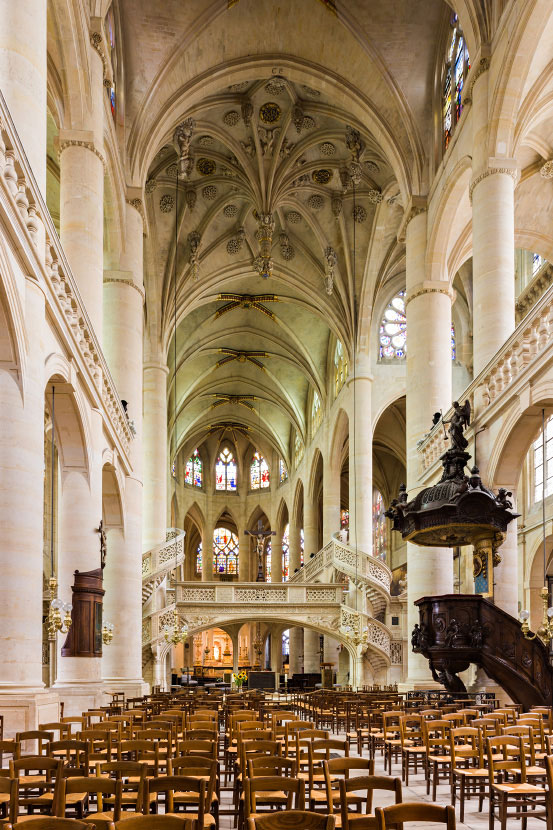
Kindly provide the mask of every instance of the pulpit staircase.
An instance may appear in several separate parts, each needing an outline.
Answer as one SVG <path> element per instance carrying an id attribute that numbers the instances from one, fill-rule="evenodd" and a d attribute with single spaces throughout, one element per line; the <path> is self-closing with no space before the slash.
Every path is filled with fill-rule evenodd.
<path id="1" fill-rule="evenodd" d="M 413 650 L 425 656 L 439 679 L 453 694 L 458 696 L 460 681 L 456 674 L 465 670 L 472 663 L 482 668 L 491 679 L 504 689 L 514 702 L 522 704 L 525 709 L 537 705 L 553 706 L 553 669 L 550 663 L 550 651 L 539 638 L 527 639 L 524 635 L 519 621 L 480 595 L 443 595 L 423 597 L 415 603 L 419 607 L 420 623 L 415 629 L 412 636 Z"/>

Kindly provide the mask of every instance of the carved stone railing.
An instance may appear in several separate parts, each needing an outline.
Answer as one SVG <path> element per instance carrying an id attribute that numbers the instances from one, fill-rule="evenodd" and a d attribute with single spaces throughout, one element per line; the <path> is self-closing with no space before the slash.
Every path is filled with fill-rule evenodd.
<path id="1" fill-rule="evenodd" d="M 290 582 L 295 583 L 311 582 L 327 568 L 331 569 L 340 574 L 347 576 L 359 589 L 364 591 L 372 605 L 375 615 L 385 609 L 390 599 L 390 587 L 392 575 L 390 569 L 380 559 L 333 539 L 328 543 L 295 574 L 291 578 Z"/>
<path id="2" fill-rule="evenodd" d="M 553 282 L 553 266 L 548 262 L 544 262 L 531 281 L 521 293 L 518 298 L 515 305 L 516 319 L 517 324 L 524 318 Z"/>
<path id="3" fill-rule="evenodd" d="M 491 409 L 501 409 L 509 398 L 518 395 L 521 387 L 530 380 L 536 368 L 545 365 L 547 359 L 553 356 L 553 286 L 542 295 L 495 356 L 459 397 L 459 400 L 469 399 L 474 412 L 474 401 L 478 402 L 471 427 L 465 434 L 469 441 L 480 419 L 485 418 L 489 420 Z M 450 443 L 445 440 L 443 425 L 438 424 L 419 443 L 418 447 L 421 459 L 421 475 L 431 470 Z M 443 417 L 447 422 L 453 413 L 452 407 Z"/>
<path id="4" fill-rule="evenodd" d="M 166 541 L 142 554 L 142 592 L 143 604 L 147 601 L 155 589 L 161 582 L 176 566 L 180 566 L 184 561 L 184 544 L 185 532 L 177 529 L 169 529 L 166 534 Z"/>
<path id="5" fill-rule="evenodd" d="M 83 377 L 89 380 L 91 389 L 101 403 L 104 411 L 106 427 L 118 449 L 125 455 L 127 462 L 132 435 L 127 418 L 105 359 L 64 252 L 54 224 L 32 172 L 5 101 L 0 92 L 0 202 L 13 223 L 19 223 L 21 247 L 25 256 L 32 262 L 33 269 L 44 277 L 48 300 L 53 312 L 52 317 L 63 329 L 63 337 L 71 346 L 78 360 L 80 356 Z M 45 237 L 39 231 L 44 225 Z M 45 238 L 45 250 L 40 249 Z"/>

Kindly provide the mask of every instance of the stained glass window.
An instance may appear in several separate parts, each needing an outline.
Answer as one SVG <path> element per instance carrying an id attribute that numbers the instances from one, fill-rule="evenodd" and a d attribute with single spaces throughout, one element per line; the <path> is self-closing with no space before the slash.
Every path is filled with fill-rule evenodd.
<path id="1" fill-rule="evenodd" d="M 341 529 L 345 530 L 349 530 L 349 509 L 341 509 L 340 514 L 340 525 Z"/>
<path id="2" fill-rule="evenodd" d="M 117 57 L 115 33 L 115 27 L 113 9 L 112 5 L 108 11 L 105 20 L 105 29 L 106 35 L 110 48 L 110 52 L 112 71 L 113 76 L 108 88 L 112 116 L 115 120 L 116 112 L 116 88 L 117 66 Z"/>
<path id="3" fill-rule="evenodd" d="M 253 490 L 268 488 L 270 483 L 269 473 L 269 469 L 264 457 L 259 454 L 259 452 L 255 452 L 252 461 L 250 469 L 250 488 Z"/>
<path id="4" fill-rule="evenodd" d="M 285 482 L 288 478 L 288 474 L 285 463 L 282 459 L 279 459 L 279 480 L 281 484 Z"/>
<path id="5" fill-rule="evenodd" d="M 289 640 L 290 642 L 289 634 L 289 630 L 285 630 L 282 635 L 282 656 L 285 657 L 289 656 Z"/>
<path id="6" fill-rule="evenodd" d="M 265 544 L 265 582 L 272 582 L 272 549 L 271 540 L 269 536 Z"/>
<path id="7" fill-rule="evenodd" d="M 545 459 L 546 463 L 545 484 L 545 494 L 546 498 L 553 493 L 553 417 L 546 421 L 545 432 Z M 544 475 L 543 450 L 542 430 L 533 445 L 534 455 L 534 487 L 535 501 L 538 502 L 542 500 Z"/>
<path id="8" fill-rule="evenodd" d="M 373 520 L 372 524 L 373 532 L 373 555 L 385 561 L 387 553 L 387 532 L 386 519 L 384 513 L 385 509 L 383 497 L 378 490 L 373 490 Z"/>
<path id="9" fill-rule="evenodd" d="M 220 451 L 216 465 L 216 490 L 229 491 L 236 491 L 237 487 L 237 466 L 232 452 L 228 446 Z"/>
<path id="10" fill-rule="evenodd" d="M 178 478 L 177 477 L 176 466 L 176 462 L 174 459 L 171 466 L 171 474 L 174 479 Z"/>
<path id="11" fill-rule="evenodd" d="M 456 351 L 455 332 L 455 328 L 453 323 L 452 322 L 451 329 L 451 356 L 453 361 L 457 360 L 456 359 Z"/>
<path id="12" fill-rule="evenodd" d="M 348 374 L 348 364 L 343 345 L 340 340 L 337 340 L 334 357 L 334 373 L 335 395 L 337 396 L 344 384 Z"/>
<path id="13" fill-rule="evenodd" d="M 220 574 L 238 574 L 239 562 L 239 544 L 238 537 L 231 531 L 225 528 L 219 527 L 214 530 L 213 541 L 213 571 L 215 575 Z"/>
<path id="14" fill-rule="evenodd" d="M 300 533 L 300 564 L 303 565 L 304 563 L 304 550 L 305 546 L 304 541 L 304 532 L 303 528 L 301 528 Z"/>
<path id="15" fill-rule="evenodd" d="M 406 323 L 405 300 L 405 292 L 403 289 L 393 298 L 386 308 L 380 324 L 380 359 L 404 359 L 406 355 Z"/>
<path id="16" fill-rule="evenodd" d="M 185 484 L 201 488 L 203 480 L 202 471 L 202 461 L 197 449 L 195 449 L 193 455 L 187 460 L 185 471 Z"/>
<path id="17" fill-rule="evenodd" d="M 303 457 L 304 452 L 304 448 L 303 443 L 298 433 L 296 433 L 294 440 L 294 456 L 295 468 L 298 467 Z"/>
<path id="18" fill-rule="evenodd" d="M 289 577 L 289 564 L 290 566 L 289 557 L 289 524 L 287 524 L 284 529 L 282 541 L 282 546 L 283 558 L 282 562 L 283 574 L 283 581 L 288 581 Z"/>
<path id="19" fill-rule="evenodd" d="M 535 276 L 542 266 L 545 261 L 543 257 L 536 253 L 532 253 L 532 276 Z"/>
<path id="20" fill-rule="evenodd" d="M 448 42 L 444 65 L 442 96 L 442 108 L 444 147 L 447 148 L 455 127 L 461 116 L 463 108 L 462 99 L 462 91 L 470 66 L 468 50 L 460 28 L 457 15 L 453 14 L 451 20 L 451 31 Z"/>
<path id="21" fill-rule="evenodd" d="M 322 411 L 321 402 L 318 394 L 315 390 L 313 397 L 311 412 L 311 435 L 315 434 L 321 423 L 322 419 Z"/>
<path id="22" fill-rule="evenodd" d="M 196 574 L 202 574 L 202 542 L 200 541 L 196 551 Z"/>

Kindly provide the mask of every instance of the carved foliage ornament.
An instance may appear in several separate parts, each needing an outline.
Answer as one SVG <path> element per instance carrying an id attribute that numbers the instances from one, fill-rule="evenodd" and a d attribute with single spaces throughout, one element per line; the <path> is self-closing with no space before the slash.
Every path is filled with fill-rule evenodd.
<path id="1" fill-rule="evenodd" d="M 280 106 L 275 102 L 267 102 L 261 106 L 259 112 L 259 117 L 262 122 L 266 124 L 273 124 L 279 121 L 282 113 Z"/>

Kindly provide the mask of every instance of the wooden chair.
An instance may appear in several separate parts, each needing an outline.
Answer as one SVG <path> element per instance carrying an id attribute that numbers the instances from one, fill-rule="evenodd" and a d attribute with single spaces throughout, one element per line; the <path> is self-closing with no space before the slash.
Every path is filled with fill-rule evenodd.
<path id="1" fill-rule="evenodd" d="M 6 755 L 11 756 L 12 761 L 20 757 L 20 745 L 17 741 L 12 739 L 10 740 L 0 740 L 0 759 L 3 764 L 3 756 Z M 2 768 L 0 770 L 0 777 L 9 777 L 9 768 Z"/>
<path id="2" fill-rule="evenodd" d="M 383 741 L 384 761 L 385 771 L 388 770 L 389 774 L 392 774 L 391 768 L 393 760 L 399 756 L 401 751 L 400 724 L 401 712 L 397 710 L 383 712 Z"/>
<path id="3" fill-rule="evenodd" d="M 189 820 L 195 822 L 193 830 L 201 830 L 215 826 L 215 818 L 205 809 L 211 801 L 213 793 L 209 791 L 208 785 L 204 779 L 184 776 L 172 776 L 160 777 L 156 779 L 146 779 L 146 797 L 144 801 L 144 813 L 148 814 L 148 805 L 152 804 L 157 813 L 160 792 L 165 794 L 165 814 L 180 817 L 185 817 Z M 184 806 L 185 812 L 178 814 L 174 811 L 177 806 L 174 800 L 175 794 L 178 794 L 180 806 Z M 191 806 L 195 809 L 190 812 L 186 810 L 186 806 Z M 188 796 L 194 801 L 187 801 Z"/>
<path id="4" fill-rule="evenodd" d="M 53 816 L 57 815 L 58 797 L 58 790 L 62 776 L 62 761 L 42 755 L 39 756 L 26 756 L 9 762 L 10 778 L 17 780 L 17 817 L 20 807 L 25 807 L 30 815 L 35 809 L 46 810 Z"/>
<path id="5" fill-rule="evenodd" d="M 427 749 L 424 741 L 423 726 L 423 720 L 420 714 L 408 714 L 400 717 L 400 745 L 402 765 L 402 778 L 408 787 L 409 783 L 409 772 L 411 767 L 416 775 L 420 763 L 426 774 Z"/>
<path id="6" fill-rule="evenodd" d="M 78 818 L 89 825 L 94 824 L 97 830 L 108 830 L 112 823 L 118 821 L 121 815 L 121 804 L 122 782 L 107 778 L 103 778 L 96 776 L 65 779 L 60 787 L 60 814 L 64 814 L 68 806 L 76 804 L 74 797 L 79 797 L 78 806 Z M 96 811 L 92 812 L 88 811 L 88 804 L 90 793 L 96 796 Z M 104 812 L 104 796 L 108 797 L 113 805 L 113 810 Z"/>
<path id="7" fill-rule="evenodd" d="M 496 812 L 501 824 L 501 830 L 506 830 L 508 819 L 520 818 L 525 820 L 530 817 L 548 817 L 547 795 L 545 787 L 529 783 L 526 776 L 526 760 L 523 740 L 518 736 L 497 736 L 487 739 L 487 748 L 489 779 L 489 811 L 490 830 L 493 830 Z"/>
<path id="8" fill-rule="evenodd" d="M 421 802 L 405 802 L 401 804 L 392 805 L 383 808 L 377 807 L 375 811 L 377 830 L 384 830 L 408 822 L 423 822 L 444 824 L 448 830 L 456 830 L 455 809 L 449 805 L 445 807 L 434 804 L 429 804 Z"/>
<path id="9" fill-rule="evenodd" d="M 218 749 L 216 741 L 195 739 L 184 739 L 186 740 L 179 741 L 177 745 L 176 755 L 190 756 L 195 755 L 217 759 Z"/>
<path id="10" fill-rule="evenodd" d="M 450 743 L 451 721 L 439 719 L 440 720 L 423 720 L 423 730 L 426 752 L 426 761 L 425 759 L 427 794 L 430 794 L 430 788 L 432 783 L 432 796 L 435 801 L 437 784 L 446 777 L 450 782 L 451 772 L 451 764 Z"/>
<path id="11" fill-rule="evenodd" d="M 2 825 L 3 829 L 9 821 L 11 825 L 16 821 L 17 815 L 17 809 L 18 789 L 16 778 L 3 777 L 0 780 L 0 814 L 3 820 Z"/>
<path id="12" fill-rule="evenodd" d="M 54 737 L 53 733 L 45 730 L 28 730 L 16 733 L 16 742 L 20 744 L 20 757 L 27 754 L 34 755 L 32 756 L 47 754 L 47 744 L 53 741 Z M 37 752 L 24 752 L 22 744 L 29 741 L 37 741 Z"/>
<path id="13" fill-rule="evenodd" d="M 125 761 L 112 761 L 97 764 L 97 776 L 105 775 L 121 782 L 121 809 L 138 814 L 143 811 L 145 792 L 145 782 L 147 778 L 147 765 L 141 762 Z M 110 807 L 112 802 L 111 796 L 106 796 L 105 801 Z"/>
<path id="14" fill-rule="evenodd" d="M 160 770 L 160 763 L 159 742 L 142 739 L 136 739 L 134 740 L 120 740 L 117 744 L 117 760 L 121 762 L 128 761 L 139 762 L 145 765 L 147 769 L 146 776 L 158 777 Z"/>
<path id="15" fill-rule="evenodd" d="M 32 824 L 33 830 L 91 830 L 91 824 L 84 821 L 70 818 L 41 816 L 32 818 Z M 109 830 L 114 830 L 114 825 L 110 823 Z"/>
<path id="16" fill-rule="evenodd" d="M 483 801 L 486 794 L 486 786 L 488 779 L 488 771 L 484 762 L 483 743 L 481 731 L 474 727 L 460 727 L 451 730 L 450 739 L 451 763 L 451 804 L 455 806 L 457 786 L 459 785 L 460 793 L 460 822 L 464 822 L 465 797 L 473 793 L 478 794 L 479 800 L 478 811 L 482 811 Z"/>
<path id="17" fill-rule="evenodd" d="M 45 731 L 53 733 L 53 740 L 63 740 L 71 738 L 71 725 L 64 722 L 50 722 L 52 723 L 39 724 L 39 731 Z"/>
<path id="18" fill-rule="evenodd" d="M 206 799 L 206 809 L 210 809 L 215 819 L 216 828 L 219 826 L 219 807 L 220 801 L 219 778 L 219 765 L 217 760 L 192 756 L 181 756 L 170 761 L 168 775 L 191 777 L 204 780 L 207 786 Z M 196 803 L 195 795 L 174 793 L 174 805 L 178 808 L 182 804 L 190 805 Z"/>
<path id="19" fill-rule="evenodd" d="M 248 819 L 248 830 L 335 830 L 335 819 L 333 816 L 301 810 L 291 810 L 286 812 L 281 811 L 261 816 L 253 816 Z"/>
<path id="20" fill-rule="evenodd" d="M 349 746 L 347 740 L 329 739 L 314 739 L 308 746 L 308 802 L 311 810 L 316 809 L 316 806 L 327 805 L 327 800 L 326 779 L 323 765 L 325 761 L 329 761 L 331 751 L 343 752 L 345 758 L 349 757 Z"/>
<path id="21" fill-rule="evenodd" d="M 323 761 L 323 769 L 325 788 L 325 799 L 327 810 L 331 814 L 340 812 L 339 787 L 340 780 L 349 780 L 351 772 L 355 771 L 363 773 L 367 776 L 374 776 L 374 759 L 354 757 L 342 757 Z M 346 800 L 347 807 L 355 806 L 359 809 L 364 799 L 353 791 L 348 793 Z M 314 800 L 313 805 L 318 803 Z"/>
<path id="22" fill-rule="evenodd" d="M 296 778 L 282 778 L 278 776 L 244 778 L 244 815 L 246 820 L 250 818 L 259 816 L 263 811 L 279 809 L 287 811 L 304 809 L 305 789 L 304 782 Z"/>
<path id="23" fill-rule="evenodd" d="M 402 783 L 400 778 L 391 778 L 387 776 L 379 776 L 370 775 L 366 776 L 356 776 L 348 779 L 344 778 L 339 780 L 340 804 L 340 814 L 342 830 L 374 830 L 377 826 L 375 817 L 373 813 L 373 795 L 375 790 L 394 792 L 395 804 L 402 803 Z M 350 812 L 349 807 L 351 803 L 351 795 L 366 791 L 363 815 L 363 802 L 358 802 L 358 813 Z"/>
<path id="24" fill-rule="evenodd" d="M 87 728 L 87 720 L 86 716 L 70 716 L 65 717 L 61 717 L 60 722 L 68 725 L 70 736 L 71 733 L 81 731 Z"/>
<path id="25" fill-rule="evenodd" d="M 99 733 L 94 730 L 90 729 L 77 733 L 77 740 L 84 741 L 88 744 L 88 753 L 91 769 L 95 769 L 96 762 L 107 762 L 111 761 L 115 751 L 111 732 Z"/>

